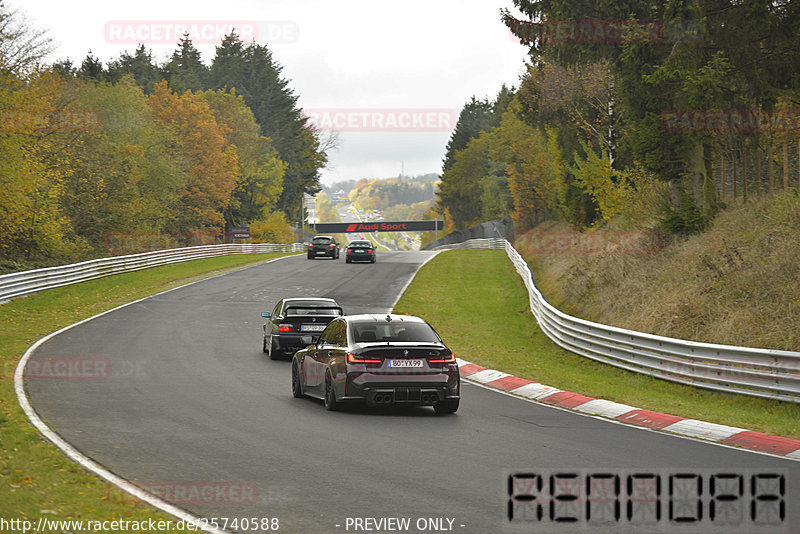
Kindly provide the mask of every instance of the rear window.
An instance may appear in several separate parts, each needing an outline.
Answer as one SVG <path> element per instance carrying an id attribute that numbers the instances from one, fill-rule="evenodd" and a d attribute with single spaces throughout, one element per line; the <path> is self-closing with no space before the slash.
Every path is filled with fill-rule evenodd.
<path id="1" fill-rule="evenodd" d="M 354 323 L 352 328 L 354 341 L 358 343 L 367 342 L 408 342 L 439 343 L 440 339 L 432 328 L 427 323 L 410 323 L 395 321 L 390 322 L 384 322 Z"/>
<path id="2" fill-rule="evenodd" d="M 331 238 L 327 237 L 317 237 L 313 238 L 313 244 L 327 244 L 331 242 Z"/>
<path id="3" fill-rule="evenodd" d="M 339 309 L 335 307 L 336 305 L 329 302 L 311 301 L 305 302 L 288 303 L 285 309 L 285 315 L 329 315 L 338 316 L 342 314 Z"/>
<path id="4" fill-rule="evenodd" d="M 351 248 L 352 247 L 371 247 L 371 243 L 364 241 L 355 241 L 350 243 Z"/>

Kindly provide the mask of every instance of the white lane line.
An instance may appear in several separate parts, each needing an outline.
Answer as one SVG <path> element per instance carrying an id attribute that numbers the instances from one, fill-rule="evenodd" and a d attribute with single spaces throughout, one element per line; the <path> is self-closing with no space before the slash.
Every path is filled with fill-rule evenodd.
<path id="1" fill-rule="evenodd" d="M 45 424 L 33 408 L 26 394 L 24 386 L 24 370 L 27 363 L 37 348 L 53 337 L 82 324 L 120 309 L 166 293 L 187 287 L 194 284 L 229 274 L 224 273 L 192 282 L 139 299 L 130 302 L 108 310 L 60 329 L 41 338 L 28 348 L 21 358 L 15 370 L 14 377 L 14 388 L 19 403 L 28 418 L 37 430 L 75 462 L 131 495 L 185 522 L 200 526 L 201 530 L 215 534 L 227 534 L 227 531 L 213 528 L 201 522 L 200 518 L 163 500 L 156 496 L 136 486 L 93 461 L 75 448 Z M 262 265 L 294 256 L 285 256 L 257 264 Z M 246 269 L 254 266 L 248 266 L 238 270 Z"/>

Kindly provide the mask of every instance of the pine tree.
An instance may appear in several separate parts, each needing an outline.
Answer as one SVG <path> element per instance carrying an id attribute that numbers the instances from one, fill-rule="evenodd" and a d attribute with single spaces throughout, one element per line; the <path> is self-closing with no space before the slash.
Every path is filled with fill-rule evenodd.
<path id="1" fill-rule="evenodd" d="M 194 46 L 187 31 L 181 38 L 178 47 L 173 53 L 170 60 L 164 67 L 164 74 L 171 88 L 179 94 L 189 90 L 196 92 L 202 91 L 208 88 L 209 69 L 202 61 L 199 51 Z"/>
<path id="2" fill-rule="evenodd" d="M 123 52 L 118 60 L 112 61 L 108 67 L 108 77 L 110 81 L 117 81 L 126 75 L 132 75 L 145 94 L 149 94 L 153 93 L 155 84 L 159 83 L 164 78 L 160 68 L 153 60 L 152 52 L 146 49 L 144 45 L 140 43 L 132 56 L 127 52 Z"/>
<path id="3" fill-rule="evenodd" d="M 492 105 L 486 99 L 482 100 L 477 100 L 473 95 L 468 103 L 466 103 L 460 112 L 458 121 L 447 145 L 446 150 L 445 158 L 443 162 L 443 171 L 445 172 L 451 168 L 454 162 L 455 156 L 457 151 L 465 149 L 471 140 L 477 138 L 481 132 L 485 131 L 491 127 L 492 123 Z"/>

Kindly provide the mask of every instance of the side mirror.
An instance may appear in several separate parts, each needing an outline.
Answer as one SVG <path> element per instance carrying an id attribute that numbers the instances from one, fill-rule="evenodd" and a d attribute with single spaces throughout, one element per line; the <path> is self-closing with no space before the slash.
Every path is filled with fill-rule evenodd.
<path id="1" fill-rule="evenodd" d="M 262 311 L 261 316 L 265 318 L 270 318 L 271 316 L 272 315 L 268 312 L 263 312 Z"/>

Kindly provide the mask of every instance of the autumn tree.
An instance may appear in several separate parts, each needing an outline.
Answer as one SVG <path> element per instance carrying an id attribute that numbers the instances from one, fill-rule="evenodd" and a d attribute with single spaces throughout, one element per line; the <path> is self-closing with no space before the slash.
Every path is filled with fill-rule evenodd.
<path id="1" fill-rule="evenodd" d="M 216 121 L 209 105 L 203 96 L 189 91 L 179 96 L 164 81 L 157 84 L 149 100 L 151 110 L 164 127 L 176 135 L 179 144 L 176 148 L 185 159 L 186 182 L 181 195 L 177 212 L 178 225 L 183 229 L 208 228 L 220 233 L 224 225 L 224 211 L 229 207 L 232 193 L 238 181 L 238 157 L 236 147 L 226 142 L 230 129 Z"/>
<path id="2" fill-rule="evenodd" d="M 251 111 L 245 104 L 243 99 L 233 88 L 230 92 L 209 90 L 200 94 L 209 106 L 217 122 L 227 128 L 227 140 L 230 146 L 235 147 L 238 165 L 238 180 L 229 205 L 225 211 L 225 218 L 227 226 L 237 226 L 260 220 L 266 220 L 273 211 L 280 196 L 286 165 L 278 156 L 270 140 L 260 135 L 260 129 Z"/>

